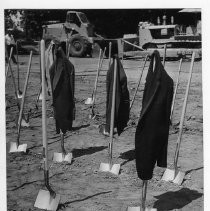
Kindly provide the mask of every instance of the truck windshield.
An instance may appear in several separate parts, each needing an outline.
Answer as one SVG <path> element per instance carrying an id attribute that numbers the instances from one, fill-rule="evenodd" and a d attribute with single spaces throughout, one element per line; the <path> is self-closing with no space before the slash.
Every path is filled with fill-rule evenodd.
<path id="1" fill-rule="evenodd" d="M 87 18 L 84 13 L 79 13 L 79 16 L 82 22 L 85 23 L 89 23 L 88 19 Z"/>

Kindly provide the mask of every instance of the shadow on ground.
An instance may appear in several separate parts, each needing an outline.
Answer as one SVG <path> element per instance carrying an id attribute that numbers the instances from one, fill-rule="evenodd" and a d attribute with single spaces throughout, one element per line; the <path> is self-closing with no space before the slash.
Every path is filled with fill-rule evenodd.
<path id="1" fill-rule="evenodd" d="M 175 192 L 171 192 L 171 191 L 158 196 L 153 196 L 158 199 L 154 204 L 153 207 L 158 209 L 158 211 L 169 210 L 180 209 L 186 206 L 186 205 L 199 198 L 202 197 L 203 194 L 198 192 L 198 191 L 187 189 L 189 188 L 183 188 L 180 190 Z"/>
<path id="2" fill-rule="evenodd" d="M 126 160 L 124 161 L 123 162 L 121 165 L 122 166 L 129 162 L 130 161 L 134 160 L 135 158 L 135 150 L 133 149 L 134 150 L 130 150 L 120 154 L 119 158 Z"/>
<path id="3" fill-rule="evenodd" d="M 101 151 L 107 148 L 107 146 L 94 146 L 96 147 L 91 147 L 83 149 L 73 149 L 72 152 L 74 158 L 80 157 L 85 155 L 89 155 L 95 153 L 99 151 Z"/>

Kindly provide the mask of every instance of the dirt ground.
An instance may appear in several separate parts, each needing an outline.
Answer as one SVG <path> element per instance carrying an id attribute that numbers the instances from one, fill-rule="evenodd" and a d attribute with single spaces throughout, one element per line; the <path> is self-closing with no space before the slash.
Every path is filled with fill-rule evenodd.
<path id="1" fill-rule="evenodd" d="M 99 166 L 101 162 L 107 162 L 109 138 L 105 137 L 99 133 L 98 125 L 102 124 L 105 120 L 106 84 L 106 72 L 108 68 L 108 59 L 105 59 L 99 79 L 95 110 L 98 114 L 97 119 L 89 120 L 90 108 L 84 102 L 91 94 L 93 89 L 98 60 L 97 58 L 69 58 L 75 66 L 76 74 L 76 119 L 73 124 L 74 130 L 66 133 L 65 140 L 66 151 L 73 153 L 73 164 L 59 163 L 53 163 L 52 158 L 54 152 L 58 152 L 60 144 L 59 137 L 56 133 L 52 110 L 50 97 L 47 98 L 47 123 L 50 166 L 50 183 L 55 192 L 61 195 L 61 199 L 58 210 L 87 211 L 125 211 L 128 206 L 137 206 L 141 204 L 141 180 L 137 177 L 134 154 L 134 136 L 141 108 L 142 95 L 149 62 L 144 72 L 141 84 L 131 111 L 128 126 L 120 136 L 115 135 L 113 152 L 114 162 L 121 164 L 121 169 L 118 177 L 110 173 L 99 172 Z M 39 56 L 33 56 L 32 65 L 24 110 L 26 114 L 31 108 L 29 128 L 21 128 L 20 142 L 28 145 L 26 154 L 18 153 L 8 153 L 9 143 L 17 139 L 17 130 L 15 122 L 18 111 L 15 101 L 12 79 L 8 76 L 6 87 L 6 97 L 8 104 L 6 111 L 7 177 L 7 207 L 9 211 L 32 211 L 39 210 L 33 206 L 40 189 L 44 189 L 44 177 L 42 161 L 42 135 L 41 100 L 37 111 L 35 104 L 40 85 Z M 178 164 L 181 170 L 186 173 L 183 183 L 179 186 L 173 183 L 161 181 L 161 177 L 165 169 L 155 167 L 153 179 L 149 180 L 146 205 L 161 210 L 170 210 L 199 211 L 204 209 L 203 200 L 204 191 L 203 186 L 203 114 L 202 91 L 202 61 L 196 61 L 194 65 L 193 74 L 190 89 Z M 178 124 L 180 119 L 190 65 L 190 60 L 184 60 L 174 109 L 173 124 L 170 129 L 168 152 L 168 168 L 172 164 L 178 135 Z M 124 60 L 123 65 L 127 74 L 130 99 L 132 99 L 137 81 L 143 65 L 143 60 Z M 20 64 L 20 88 L 23 90 L 29 56 L 19 56 Z M 177 76 L 179 61 L 166 61 L 166 70 L 175 82 Z M 14 71 L 17 78 L 16 66 L 12 65 Z"/>

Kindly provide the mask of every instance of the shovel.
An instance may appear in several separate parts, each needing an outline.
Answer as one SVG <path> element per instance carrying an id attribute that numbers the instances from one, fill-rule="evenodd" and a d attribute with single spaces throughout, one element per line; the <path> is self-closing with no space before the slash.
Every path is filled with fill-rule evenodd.
<path id="1" fill-rule="evenodd" d="M 99 171 L 110 172 L 116 175 L 118 175 L 120 170 L 120 164 L 113 164 L 112 158 L 113 144 L 113 138 L 114 126 L 115 108 L 116 89 L 116 84 L 117 66 L 117 62 L 118 61 L 114 60 L 114 80 L 113 84 L 112 101 L 111 115 L 110 130 L 110 140 L 108 149 L 109 153 L 109 163 L 101 163 L 100 166 Z"/>
<path id="2" fill-rule="evenodd" d="M 13 48 L 12 46 L 10 53 L 10 58 L 8 60 L 8 68 L 6 73 L 6 77 L 8 74 L 8 70 L 10 70 L 11 74 L 11 76 L 13 84 L 15 91 L 15 95 L 17 106 L 20 113 L 20 107 L 17 92 L 18 94 L 16 87 L 15 79 L 11 65 L 11 64 L 10 62 L 13 49 Z M 29 127 L 29 123 L 27 122 L 26 121 L 24 116 L 21 121 L 21 126 L 25 127 Z M 6 84 L 6 79 L 5 82 Z"/>
<path id="3" fill-rule="evenodd" d="M 163 67 L 165 67 L 166 53 L 167 45 L 165 43 L 164 47 L 164 51 L 163 62 Z"/>
<path id="4" fill-rule="evenodd" d="M 8 53 L 6 50 L 7 53 L 6 53 L 8 60 L 8 63 L 6 71 L 5 78 L 7 80 L 8 73 L 10 65 L 11 57 L 12 57 L 13 47 L 11 47 L 10 51 L 10 55 L 8 59 L 8 54 Z M 5 82 L 6 84 L 6 81 Z"/>
<path id="5" fill-rule="evenodd" d="M 175 89 L 173 99 L 171 109 L 170 120 L 172 123 L 172 119 L 174 107 L 176 96 L 178 86 L 179 82 L 179 78 L 181 70 L 182 61 L 182 57 L 180 60 L 178 72 L 178 76 L 177 77 Z"/>
<path id="6" fill-rule="evenodd" d="M 20 88 L 19 83 L 19 65 L 18 52 L 18 43 L 17 45 L 18 41 L 17 40 L 16 44 L 16 48 L 17 62 L 17 72 L 18 84 L 18 88 L 17 92 L 18 90 L 17 96 L 18 94 L 18 98 L 22 98 L 22 91 L 21 93 L 19 86 Z"/>
<path id="7" fill-rule="evenodd" d="M 62 131 L 60 131 L 61 145 L 61 147 L 62 153 L 55 152 L 53 157 L 53 161 L 56 162 L 66 162 L 71 163 L 73 155 L 72 157 L 72 153 L 66 153 L 64 146 L 64 133 L 63 135 Z"/>
<path id="8" fill-rule="evenodd" d="M 89 115 L 89 119 L 94 119 L 96 116 L 94 110 L 95 100 L 96 98 L 97 86 L 99 74 L 102 67 L 103 62 L 106 50 L 106 46 L 105 48 L 102 56 L 102 59 L 99 66 L 97 73 L 95 84 L 94 91 L 92 95 L 93 102 L 92 103 L 91 114 Z"/>
<path id="9" fill-rule="evenodd" d="M 194 62 L 195 56 L 195 52 L 193 52 L 192 56 L 190 69 L 188 82 L 185 95 L 181 117 L 180 121 L 179 132 L 177 141 L 175 154 L 174 159 L 174 169 L 166 169 L 166 170 L 163 175 L 162 180 L 167 181 L 171 181 L 179 185 L 181 185 L 182 182 L 186 173 L 179 171 L 177 166 L 179 154 L 180 146 L 181 142 L 182 134 L 184 119 L 186 111 L 188 95 L 191 81 L 192 74 Z"/>
<path id="10" fill-rule="evenodd" d="M 26 152 L 27 144 L 24 144 L 20 145 L 19 141 L 20 137 L 20 133 L 22 118 L 24 105 L 26 93 L 28 82 L 30 72 L 32 56 L 32 52 L 31 50 L 30 56 L 28 68 L 27 73 L 26 79 L 24 87 L 23 96 L 21 103 L 20 111 L 18 119 L 18 122 L 17 127 L 18 125 L 17 134 L 18 132 L 17 141 L 15 142 L 11 142 L 10 145 L 10 151 L 9 151 L 10 153 L 17 152 Z"/>
<path id="11" fill-rule="evenodd" d="M 42 77 L 42 88 L 43 92 L 42 109 L 42 126 L 43 146 L 43 150 L 44 170 L 44 179 L 47 190 L 40 190 L 36 199 L 34 206 L 40 209 L 56 211 L 60 200 L 60 195 L 55 193 L 53 189 L 51 187 L 49 183 L 49 175 L 48 156 L 48 149 L 47 134 L 47 130 L 46 125 L 47 127 L 46 120 L 46 96 L 45 77 L 45 44 L 43 39 L 41 42 L 41 57 Z"/>
<path id="12" fill-rule="evenodd" d="M 111 62 L 111 52 L 112 42 L 109 42 L 109 67 L 108 67 L 110 70 Z"/>
<path id="13" fill-rule="evenodd" d="M 143 180 L 142 193 L 142 202 L 141 207 L 128 207 L 127 211 L 157 211 L 157 209 L 155 208 L 151 208 L 145 207 L 146 197 L 147 189 L 147 185 L 148 181 L 147 180 Z"/>
<path id="14" fill-rule="evenodd" d="M 137 87 L 136 87 L 134 95 L 130 105 L 130 111 L 132 107 L 137 93 L 141 80 L 144 70 L 148 57 L 148 55 L 146 55 L 144 63 L 143 68 L 138 81 Z"/>
<path id="15" fill-rule="evenodd" d="M 96 76 L 94 88 L 92 94 L 93 95 L 89 98 L 87 98 L 87 100 L 85 102 L 86 105 L 92 105 L 93 103 L 93 99 L 94 95 L 97 85 L 97 83 L 99 75 L 100 66 L 101 62 L 101 58 L 102 50 L 100 49 L 99 57 L 98 62 L 98 66 Z"/>

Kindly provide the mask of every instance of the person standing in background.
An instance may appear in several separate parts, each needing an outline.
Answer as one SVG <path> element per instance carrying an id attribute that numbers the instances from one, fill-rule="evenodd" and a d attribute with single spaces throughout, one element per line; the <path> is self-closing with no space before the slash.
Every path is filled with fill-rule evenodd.
<path id="1" fill-rule="evenodd" d="M 13 46 L 13 50 L 11 58 L 14 64 L 17 64 L 17 62 L 14 56 L 14 52 L 16 47 L 16 44 L 14 38 L 12 34 L 12 32 L 9 28 L 7 31 L 7 33 L 5 37 L 6 49 L 8 56 L 9 57 L 11 49 Z M 8 62 L 8 58 L 6 58 L 6 62 Z"/>

